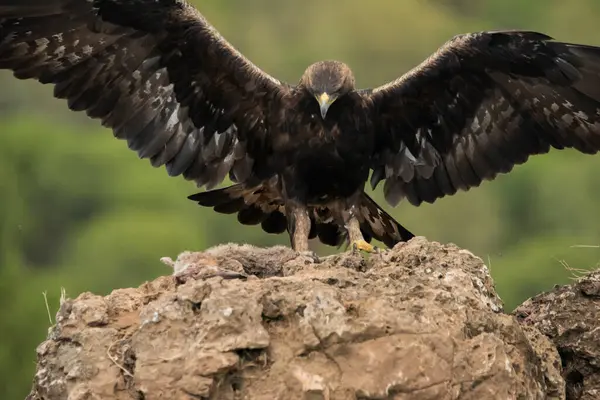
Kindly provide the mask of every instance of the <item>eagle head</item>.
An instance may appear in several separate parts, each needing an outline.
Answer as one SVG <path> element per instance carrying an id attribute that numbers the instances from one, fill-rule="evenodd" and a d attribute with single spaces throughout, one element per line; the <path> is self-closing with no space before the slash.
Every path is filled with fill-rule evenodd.
<path id="1" fill-rule="evenodd" d="M 309 66 L 305 71 L 300 81 L 300 86 L 307 91 L 315 98 L 319 105 L 322 118 L 326 118 L 325 117 L 329 108 L 336 100 L 354 90 L 355 86 L 355 81 L 354 76 L 350 68 L 344 63 L 337 61 L 320 61 Z"/>

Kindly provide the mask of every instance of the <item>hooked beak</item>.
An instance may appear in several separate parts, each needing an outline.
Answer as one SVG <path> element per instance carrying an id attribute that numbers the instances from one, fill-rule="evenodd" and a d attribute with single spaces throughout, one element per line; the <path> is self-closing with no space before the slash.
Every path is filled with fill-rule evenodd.
<path id="1" fill-rule="evenodd" d="M 337 98 L 326 93 L 322 93 L 322 94 L 315 96 L 319 104 L 322 118 L 325 119 L 325 117 L 329 108 L 333 103 L 336 99 Z"/>

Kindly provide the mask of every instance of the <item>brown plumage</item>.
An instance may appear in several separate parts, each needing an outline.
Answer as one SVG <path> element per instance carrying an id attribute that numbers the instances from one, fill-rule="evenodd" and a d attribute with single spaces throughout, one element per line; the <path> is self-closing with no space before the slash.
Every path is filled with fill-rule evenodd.
<path id="1" fill-rule="evenodd" d="M 55 85 L 55 97 L 67 99 L 69 107 L 99 120 L 155 167 L 165 166 L 169 174 L 194 181 L 199 187 L 214 188 L 228 176 L 235 184 L 231 187 L 198 193 L 189 198 L 222 213 L 235 213 L 242 224 L 260 224 L 267 233 L 289 232 L 294 250 L 308 251 L 308 238 L 318 237 L 323 243 L 336 246 L 348 241 L 368 251 L 372 237 L 390 246 L 413 236 L 363 192 L 370 173 L 372 187 L 383 181 L 386 200 L 394 205 L 404 198 L 416 206 L 475 186 L 526 161 L 530 155 L 549 152 L 550 148 L 573 148 L 590 155 L 600 150 L 600 48 L 557 42 L 540 33 L 512 31 L 471 33 L 454 37 L 420 65 L 393 82 L 374 89 L 355 89 L 355 80 L 347 64 L 328 60 L 309 66 L 297 85 L 283 83 L 264 73 L 231 46 L 195 9 L 182 0 L 29 0 L 25 3 L 14 0 L 0 0 L 0 68 L 13 70 L 16 77 Z"/>

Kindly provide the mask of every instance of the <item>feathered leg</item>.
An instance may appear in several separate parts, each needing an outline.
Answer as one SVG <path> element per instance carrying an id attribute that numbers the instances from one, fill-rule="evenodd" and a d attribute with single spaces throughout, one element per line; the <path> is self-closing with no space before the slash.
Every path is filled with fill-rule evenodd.
<path id="1" fill-rule="evenodd" d="M 361 250 L 370 253 L 376 252 L 377 248 L 366 241 L 361 230 L 361 226 L 359 218 L 360 214 L 360 208 L 357 206 L 360 204 L 362 193 L 362 191 L 349 198 L 342 212 L 343 222 L 348 234 L 348 239 L 353 251 Z"/>
<path id="2" fill-rule="evenodd" d="M 354 207 L 350 207 L 352 208 L 344 213 L 344 223 L 348 234 L 348 238 L 351 246 L 354 251 L 361 250 L 370 253 L 376 252 L 377 248 L 369 243 L 365 240 L 360 228 L 360 223 L 356 215 L 353 213 Z"/>
<path id="3" fill-rule="evenodd" d="M 376 248 L 365 240 L 362 233 L 360 229 L 360 223 L 356 217 L 352 216 L 348 220 L 345 224 L 346 229 L 348 233 L 349 241 L 351 246 L 354 251 L 359 250 L 371 253 L 376 251 Z"/>
<path id="4" fill-rule="evenodd" d="M 311 253 L 309 246 L 309 236 L 311 228 L 311 221 L 307 207 L 299 202 L 292 200 L 288 200 L 285 205 L 286 216 L 288 223 L 288 232 L 290 236 L 291 245 L 294 250 L 301 253 Z"/>

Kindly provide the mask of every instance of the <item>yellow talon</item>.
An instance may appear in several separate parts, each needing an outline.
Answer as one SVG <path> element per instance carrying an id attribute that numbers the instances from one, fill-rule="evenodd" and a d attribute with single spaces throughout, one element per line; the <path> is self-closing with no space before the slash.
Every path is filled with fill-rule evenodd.
<path id="1" fill-rule="evenodd" d="M 369 253 L 375 253 L 376 251 L 376 247 L 370 244 L 364 240 L 358 240 L 353 242 L 352 243 L 352 248 L 355 250 L 360 250 Z"/>

